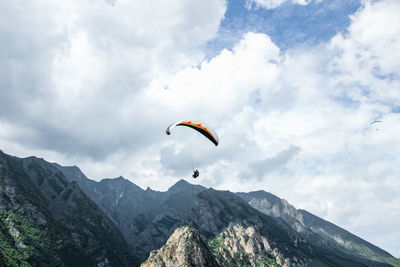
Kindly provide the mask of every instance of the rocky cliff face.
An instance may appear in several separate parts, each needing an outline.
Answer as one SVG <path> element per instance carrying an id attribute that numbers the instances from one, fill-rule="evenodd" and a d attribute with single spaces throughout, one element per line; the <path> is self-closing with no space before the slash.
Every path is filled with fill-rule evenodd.
<path id="1" fill-rule="evenodd" d="M 208 247 L 206 243 L 201 238 L 198 232 L 195 228 L 188 226 L 182 226 L 184 227 L 177 228 L 167 241 L 165 245 L 158 250 L 152 251 L 147 261 L 141 264 L 141 267 L 161 266 L 168 267 L 184 266 L 191 267 L 203 266 L 206 267 L 216 267 L 218 265 Z"/>
<path id="2" fill-rule="evenodd" d="M 130 252 L 118 229 L 97 205 L 82 192 L 76 182 L 68 182 L 64 175 L 50 164 L 42 159 L 31 157 L 24 159 L 8 156 L 0 151 L 0 251 L 2 256 L 0 262 L 1 266 L 15 265 L 54 266 L 126 266 L 137 265 L 137 261 Z"/>
<path id="3" fill-rule="evenodd" d="M 254 264 L 261 266 L 267 266 L 273 262 L 277 264 L 293 264 L 290 266 L 295 266 L 305 264 L 315 257 L 309 244 L 300 238 L 296 232 L 283 222 L 278 222 L 253 208 L 240 198 L 234 194 L 228 191 L 218 191 L 211 189 L 200 192 L 197 196 L 196 203 L 189 216 L 185 222 L 197 228 L 204 239 L 208 241 L 219 264 L 223 266 L 255 266 Z"/>
<path id="4" fill-rule="evenodd" d="M 389 253 L 335 225 L 316 216 L 304 210 L 298 210 L 286 201 L 264 191 L 258 191 L 247 193 L 235 193 L 239 196 L 254 208 L 265 214 L 277 219 L 282 219 L 303 238 L 307 240 L 316 247 L 323 248 L 327 251 L 331 251 L 331 253 L 340 254 L 347 258 L 351 258 L 355 256 L 367 260 L 365 264 L 368 264 L 368 260 L 372 259 L 391 264 L 400 264 Z"/>
<path id="5" fill-rule="evenodd" d="M 295 256 L 291 256 L 287 251 L 282 252 L 277 248 L 275 243 L 259 232 L 255 227 L 251 226 L 245 227 L 239 224 L 229 226 L 225 231 L 224 231 L 211 240 L 209 243 L 218 262 L 222 266 L 282 266 L 287 267 L 291 266 L 296 267 L 303 267 L 308 266 L 312 259 L 304 255 L 300 255 L 301 259 Z"/>
<path id="6" fill-rule="evenodd" d="M 298 232 L 306 232 L 309 227 L 305 226 L 304 219 L 301 213 L 299 213 L 297 209 L 291 205 L 285 200 L 279 198 L 274 195 L 264 191 L 255 191 L 257 192 L 243 193 L 235 193 L 243 199 L 254 208 L 258 210 L 263 213 L 272 217 L 279 218 L 287 223 L 294 229 Z"/>

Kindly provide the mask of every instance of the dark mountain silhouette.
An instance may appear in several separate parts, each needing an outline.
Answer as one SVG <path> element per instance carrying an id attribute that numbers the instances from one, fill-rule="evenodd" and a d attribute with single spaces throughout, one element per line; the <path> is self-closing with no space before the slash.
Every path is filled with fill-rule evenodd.
<path id="1" fill-rule="evenodd" d="M 7 155 L 0 151 L 0 231 L 0 266 L 27 266 L 27 264 L 35 266 L 96 266 L 100 265 L 129 266 L 133 263 L 138 264 L 137 260 L 130 251 L 119 230 L 103 211 L 82 191 L 76 182 L 69 182 L 57 168 L 42 159 L 31 157 L 23 159 Z"/>

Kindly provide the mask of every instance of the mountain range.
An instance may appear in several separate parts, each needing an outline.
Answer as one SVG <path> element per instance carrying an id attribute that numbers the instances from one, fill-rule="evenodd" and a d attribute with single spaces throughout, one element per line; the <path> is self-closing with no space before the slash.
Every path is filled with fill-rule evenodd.
<path id="1" fill-rule="evenodd" d="M 35 157 L 19 158 L 5 154 L 0 149 L 0 266 L 192 266 L 400 266 L 400 260 L 374 245 L 327 221 L 304 210 L 297 209 L 284 200 L 265 191 L 233 193 L 191 184 L 184 180 L 179 181 L 164 192 L 155 191 L 149 188 L 144 190 L 123 177 L 102 180 L 98 182 L 87 178 L 76 165 L 67 167 Z"/>

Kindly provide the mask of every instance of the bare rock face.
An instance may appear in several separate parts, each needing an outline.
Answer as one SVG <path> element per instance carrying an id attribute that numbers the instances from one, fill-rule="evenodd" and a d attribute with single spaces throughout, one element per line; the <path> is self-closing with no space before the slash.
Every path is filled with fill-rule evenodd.
<path id="1" fill-rule="evenodd" d="M 198 232 L 195 228 L 188 226 L 182 226 L 184 227 L 177 228 L 163 247 L 158 250 L 152 251 L 147 261 L 141 264 L 141 267 L 149 267 L 154 266 L 165 267 L 188 266 L 186 267 L 195 266 L 199 266 L 210 267 L 219 266 L 213 257 L 207 245 L 201 238 Z"/>
<path id="2" fill-rule="evenodd" d="M 236 224 L 230 226 L 223 232 L 213 239 L 209 243 L 218 262 L 222 266 L 281 266 L 285 267 L 294 266 L 300 267 L 307 266 L 311 259 L 305 257 L 302 259 L 295 257 L 285 256 L 289 253 L 283 253 L 276 247 L 274 242 L 269 240 L 258 231 L 255 227 L 251 226 L 246 227 L 240 224 Z"/>
<path id="3" fill-rule="evenodd" d="M 357 257 L 359 261 L 366 265 L 375 265 L 379 263 L 370 262 L 370 260 L 377 260 L 383 263 L 387 263 L 391 264 L 396 261 L 392 255 L 368 242 L 331 223 L 320 218 L 304 210 L 297 209 L 291 205 L 285 200 L 277 197 L 270 193 L 261 190 L 248 193 L 235 193 L 251 206 L 261 212 L 273 218 L 280 219 L 284 221 L 288 225 L 299 234 L 301 240 L 305 240 L 319 250 L 325 250 L 324 254 L 333 254 L 340 255 L 344 258 L 352 258 Z"/>

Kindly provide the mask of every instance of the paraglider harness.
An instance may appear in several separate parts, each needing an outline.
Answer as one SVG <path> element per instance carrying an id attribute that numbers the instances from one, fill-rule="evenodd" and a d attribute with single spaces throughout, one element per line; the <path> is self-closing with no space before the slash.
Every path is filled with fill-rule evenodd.
<path id="1" fill-rule="evenodd" d="M 199 175 L 199 171 L 196 169 L 193 174 L 192 176 L 193 178 L 197 178 Z"/>

